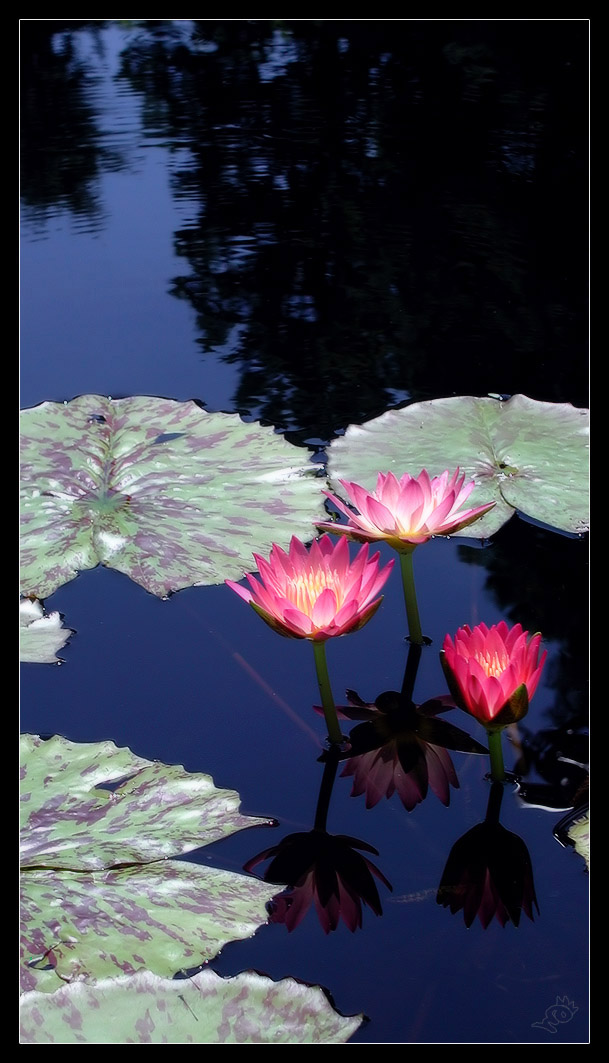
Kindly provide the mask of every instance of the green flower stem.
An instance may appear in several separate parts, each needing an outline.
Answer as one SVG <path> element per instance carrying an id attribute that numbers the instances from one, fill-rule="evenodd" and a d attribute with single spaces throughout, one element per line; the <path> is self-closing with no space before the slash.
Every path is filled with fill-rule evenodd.
<path id="1" fill-rule="evenodd" d="M 403 585 L 410 641 L 417 645 L 424 645 L 424 640 L 422 634 L 415 589 L 413 565 L 413 550 L 407 552 L 399 551 Z"/>
<path id="2" fill-rule="evenodd" d="M 501 731 L 488 731 L 487 734 L 491 766 L 491 778 L 493 782 L 501 782 L 505 781 L 505 773 L 502 749 L 502 735 Z"/>
<path id="3" fill-rule="evenodd" d="M 325 641 L 312 640 L 318 682 L 324 714 L 330 742 L 340 744 L 343 740 L 339 725 L 328 672 L 325 649 Z"/>

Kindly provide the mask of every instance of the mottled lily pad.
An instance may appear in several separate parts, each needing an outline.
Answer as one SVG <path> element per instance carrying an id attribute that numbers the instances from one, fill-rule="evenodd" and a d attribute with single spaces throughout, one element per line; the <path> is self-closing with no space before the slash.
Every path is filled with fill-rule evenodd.
<path id="1" fill-rule="evenodd" d="M 53 992 L 63 979 L 96 979 L 146 968 L 165 976 L 212 959 L 227 941 L 249 938 L 267 919 L 266 906 L 273 889 L 244 875 L 170 859 L 267 820 L 240 815 L 238 793 L 216 789 L 210 776 L 186 773 L 182 768 L 149 762 L 109 742 L 79 745 L 58 737 L 44 741 L 37 736 L 24 735 L 21 742 L 22 860 L 22 988 Z"/>
<path id="2" fill-rule="evenodd" d="M 153 863 L 92 873 L 31 869 L 21 874 L 22 956 L 21 990 L 55 991 L 63 981 L 85 980 L 89 982 L 146 969 L 166 977 L 213 959 L 229 941 L 248 939 L 267 921 L 266 906 L 274 890 L 247 876 L 179 860 L 162 860 Z"/>
<path id="3" fill-rule="evenodd" d="M 237 414 L 207 413 L 196 404 L 151 397 L 109 398 L 86 394 L 67 403 L 46 402 L 21 412 L 22 469 L 21 473 L 22 593 L 43 599 L 82 571 L 102 564 L 118 570 L 159 597 L 185 587 L 221 583 L 227 578 L 238 579 L 252 567 L 252 551 L 267 553 L 273 540 L 287 546 L 292 535 L 311 540 L 313 522 L 324 517 L 323 499 L 316 474 L 307 452 L 288 443 L 271 428 L 243 422 Z"/>
<path id="4" fill-rule="evenodd" d="M 374 489 L 378 472 L 393 471 L 399 478 L 405 471 L 416 477 L 424 467 L 433 476 L 458 467 L 477 484 L 467 503 L 471 507 L 495 500 L 494 508 L 458 535 L 481 539 L 492 535 L 516 512 L 563 532 L 578 534 L 589 530 L 588 411 L 565 403 L 540 402 L 518 394 L 506 401 L 466 396 L 419 402 L 399 410 L 392 410 L 362 425 L 350 425 L 344 436 L 333 441 L 328 451 L 328 470 L 332 488 L 340 494 L 340 479 L 358 483 L 369 490 Z"/>
<path id="5" fill-rule="evenodd" d="M 590 844 L 590 835 L 589 812 L 586 808 L 582 813 L 581 817 L 576 819 L 568 831 L 568 836 L 574 846 L 576 851 L 585 861 L 587 870 L 589 870 Z"/>
<path id="6" fill-rule="evenodd" d="M 60 659 L 56 655 L 66 644 L 73 631 L 63 626 L 61 616 L 57 611 L 45 615 L 42 604 L 36 600 L 24 599 L 19 604 L 20 638 L 20 661 L 32 663 L 60 663 Z"/>
<path id="7" fill-rule="evenodd" d="M 290 978 L 277 982 L 253 972 L 246 972 L 229 979 L 222 979 L 209 969 L 187 980 L 166 980 L 146 972 L 131 976 L 104 980 L 91 986 L 77 981 L 50 995 L 32 992 L 21 997 L 21 1042 L 33 1044 L 167 1043 L 180 1044 L 323 1044 L 346 1043 L 363 1021 L 363 1016 L 344 1017 L 333 1009 L 321 988 L 302 984 Z"/>
<path id="8" fill-rule="evenodd" d="M 77 744 L 57 736 L 47 741 L 32 735 L 21 736 L 22 867 L 41 866 L 82 871 L 109 868 L 121 864 L 144 863 L 186 853 L 245 828 L 269 822 L 240 814 L 238 792 L 217 789 L 210 776 L 185 772 L 183 768 L 146 760 L 111 742 Z"/>

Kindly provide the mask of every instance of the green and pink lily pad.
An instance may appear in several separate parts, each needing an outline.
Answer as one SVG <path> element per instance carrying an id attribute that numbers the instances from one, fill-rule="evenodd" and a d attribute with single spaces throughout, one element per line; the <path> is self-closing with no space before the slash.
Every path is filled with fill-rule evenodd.
<path id="1" fill-rule="evenodd" d="M 149 591 L 161 597 L 188 586 L 218 584 L 229 578 L 238 579 L 252 567 L 252 551 L 268 553 L 272 542 L 287 545 L 294 534 L 307 541 L 315 535 L 312 526 L 325 513 L 316 470 L 306 451 L 289 443 L 270 427 L 244 422 L 237 414 L 207 413 L 195 403 L 141 396 L 118 399 L 86 394 L 66 403 L 46 402 L 21 412 L 21 594 L 43 599 L 83 571 L 102 564 L 122 572 Z"/>
<path id="2" fill-rule="evenodd" d="M 334 440 L 328 450 L 328 474 L 334 491 L 341 494 L 340 479 L 354 482 L 371 491 L 375 488 L 378 473 L 392 471 L 398 478 L 405 472 L 416 477 L 424 467 L 431 477 L 459 467 L 476 485 L 467 502 L 472 507 L 495 501 L 496 505 L 486 514 L 457 534 L 482 540 L 493 535 L 516 513 L 567 534 L 582 534 L 589 529 L 589 410 L 564 403 L 543 402 L 518 394 L 505 401 L 490 397 L 462 396 L 419 402 L 398 410 L 392 410 L 362 425 L 350 425 L 343 436 Z"/>
<path id="3" fill-rule="evenodd" d="M 110 743 L 75 744 L 57 736 L 46 741 L 32 734 L 21 738 L 22 812 L 21 922 L 21 1043 L 45 1044 L 150 1043 L 345 1043 L 364 1020 L 362 1015 L 345 1017 L 335 1011 L 322 989 L 287 978 L 277 982 L 251 971 L 225 980 L 208 969 L 188 975 L 216 956 L 227 942 L 251 937 L 267 920 L 266 906 L 278 887 L 249 876 L 167 857 L 182 854 L 243 829 L 269 822 L 240 814 L 238 793 L 217 789 L 209 777 L 141 758 Z"/>
<path id="4" fill-rule="evenodd" d="M 51 995 L 31 991 L 21 997 L 21 1044 L 135 1044 L 333 1044 L 345 1044 L 365 1019 L 363 1015 L 345 1017 L 334 1010 L 322 989 L 287 978 L 276 982 L 251 970 L 225 980 L 208 969 L 186 979 L 168 980 L 147 972 L 100 981 L 94 984 L 72 982 Z"/>
<path id="5" fill-rule="evenodd" d="M 586 864 L 586 867 L 589 871 L 590 843 L 590 835 L 589 812 L 586 808 L 578 819 L 577 817 L 568 831 L 568 836 L 574 846 L 576 851 L 584 860 Z"/>
<path id="6" fill-rule="evenodd" d="M 36 600 L 24 599 L 19 604 L 20 638 L 20 661 L 32 663 L 61 663 L 61 658 L 57 658 L 57 654 L 66 644 L 74 631 L 63 626 L 61 615 L 57 612 L 46 614 L 41 603 Z"/>
<path id="7" fill-rule="evenodd" d="M 247 939 L 267 920 L 266 906 L 274 889 L 248 876 L 174 859 L 248 827 L 268 824 L 268 820 L 242 815 L 237 792 L 216 788 L 209 776 L 146 760 L 110 742 L 78 744 L 57 736 L 45 741 L 34 734 L 21 737 L 21 841 L 22 989 L 49 992 L 76 978 L 88 981 L 149 969 L 166 978 L 213 958 L 227 941 Z"/>

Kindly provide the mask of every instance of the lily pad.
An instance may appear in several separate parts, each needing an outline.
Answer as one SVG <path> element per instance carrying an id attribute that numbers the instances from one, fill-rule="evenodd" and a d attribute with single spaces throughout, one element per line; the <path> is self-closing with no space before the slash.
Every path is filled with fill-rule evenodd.
<path id="1" fill-rule="evenodd" d="M 238 813 L 238 793 L 216 789 L 208 776 L 186 773 L 182 768 L 149 762 L 109 742 L 79 745 L 58 737 L 45 741 L 36 736 L 22 736 L 22 987 L 52 992 L 62 979 L 96 979 L 146 968 L 166 976 L 210 960 L 229 941 L 249 937 L 267 921 L 266 907 L 273 889 L 247 876 L 166 858 L 191 851 L 242 829 L 270 822 Z"/>
<path id="2" fill-rule="evenodd" d="M 266 908 L 274 890 L 244 875 L 175 859 L 93 873 L 30 869 L 21 874 L 22 952 L 21 989 L 53 992 L 65 981 L 84 980 L 89 982 L 146 969 L 165 977 L 212 960 L 228 942 L 249 938 L 268 920 Z"/>
<path id="3" fill-rule="evenodd" d="M 576 851 L 585 861 L 587 870 L 589 870 L 590 842 L 590 834 L 589 813 L 588 808 L 582 812 L 581 817 L 575 820 L 568 832 L 568 836 L 574 846 Z"/>
<path id="4" fill-rule="evenodd" d="M 333 1009 L 321 988 L 302 984 L 290 978 L 275 982 L 252 971 L 224 980 L 209 969 L 188 979 L 166 980 L 146 972 L 131 976 L 109 979 L 90 985 L 77 981 L 50 995 L 32 992 L 21 997 L 21 1042 L 33 1044 L 81 1043 L 236 1044 L 321 1044 L 346 1043 L 363 1021 L 363 1015 L 344 1017 Z"/>
<path id="5" fill-rule="evenodd" d="M 565 403 L 540 402 L 518 394 L 506 401 L 466 396 L 419 402 L 398 410 L 392 410 L 362 425 L 349 425 L 344 436 L 334 440 L 328 450 L 328 470 L 332 488 L 340 494 L 340 479 L 356 482 L 369 490 L 375 487 L 378 472 L 393 471 L 399 478 L 405 471 L 416 477 L 424 467 L 433 476 L 457 467 L 477 483 L 467 502 L 471 507 L 495 500 L 496 506 L 481 518 L 458 534 L 479 539 L 491 537 L 515 512 L 565 533 L 580 534 L 589 529 L 588 411 Z"/>
<path id="6" fill-rule="evenodd" d="M 60 663 L 60 659 L 56 655 L 65 645 L 74 631 L 63 626 L 60 613 L 54 612 L 46 615 L 41 603 L 35 600 L 25 599 L 19 602 L 20 638 L 20 661 L 32 663 Z"/>
<path id="7" fill-rule="evenodd" d="M 238 792 L 217 789 L 210 776 L 185 772 L 183 768 L 145 760 L 111 742 L 76 744 L 58 736 L 46 741 L 35 735 L 21 736 L 21 792 L 22 826 L 21 866 L 64 868 L 80 871 L 105 869 L 121 864 L 144 863 L 186 853 L 250 826 L 266 824 L 270 821 L 240 814 Z"/>
<path id="8" fill-rule="evenodd" d="M 268 553 L 272 542 L 287 545 L 292 535 L 311 539 L 313 522 L 325 514 L 316 471 L 306 452 L 287 442 L 270 427 L 244 422 L 236 414 L 206 413 L 195 403 L 140 396 L 116 400 L 87 394 L 66 403 L 45 402 L 21 413 L 22 469 L 21 473 L 22 593 L 43 599 L 82 571 L 102 564 L 116 569 L 156 595 L 163 596 L 186 586 L 220 584 L 226 579 L 240 579 L 252 566 L 252 551 Z"/>

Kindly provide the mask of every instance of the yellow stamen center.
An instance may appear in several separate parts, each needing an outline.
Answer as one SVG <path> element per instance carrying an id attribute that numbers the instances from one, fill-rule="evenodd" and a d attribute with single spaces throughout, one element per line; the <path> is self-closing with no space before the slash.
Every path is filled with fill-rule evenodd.
<path id="1" fill-rule="evenodd" d="M 344 589 L 335 571 L 319 571 L 302 573 L 286 587 L 286 597 L 305 615 L 310 616 L 317 600 L 325 589 L 330 589 L 334 592 L 337 604 L 337 610 L 341 607 L 344 596 Z"/>
<path id="2" fill-rule="evenodd" d="M 506 653 L 500 654 L 496 652 L 492 653 L 487 652 L 485 653 L 476 653 L 475 658 L 488 676 L 499 677 L 508 666 L 509 662 L 509 658 Z"/>

